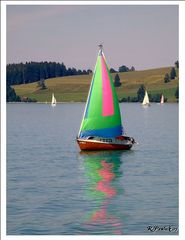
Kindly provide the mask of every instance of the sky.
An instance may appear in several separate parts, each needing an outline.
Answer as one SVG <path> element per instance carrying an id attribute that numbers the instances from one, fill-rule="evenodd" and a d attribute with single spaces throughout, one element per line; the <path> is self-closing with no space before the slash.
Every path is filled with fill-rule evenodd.
<path id="1" fill-rule="evenodd" d="M 78 69 L 94 69 L 98 51 L 98 44 L 103 43 L 104 51 L 109 67 L 113 67 L 116 71 L 122 65 L 129 67 L 134 66 L 136 70 L 140 70 L 160 67 L 173 66 L 175 61 L 179 58 L 178 53 L 179 48 L 178 27 L 179 18 L 177 5 L 106 5 L 80 5 L 73 5 L 69 6 L 65 5 L 7 5 L 7 63 L 16 63 L 30 61 L 53 61 L 63 63 L 68 67 L 74 67 Z"/>

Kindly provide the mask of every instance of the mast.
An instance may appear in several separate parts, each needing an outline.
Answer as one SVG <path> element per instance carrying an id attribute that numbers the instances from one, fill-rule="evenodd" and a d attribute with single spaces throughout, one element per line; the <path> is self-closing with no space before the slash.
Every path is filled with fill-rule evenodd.
<path id="1" fill-rule="evenodd" d="M 103 44 L 100 44 L 98 45 L 99 49 L 99 55 L 102 55 L 103 51 Z"/>

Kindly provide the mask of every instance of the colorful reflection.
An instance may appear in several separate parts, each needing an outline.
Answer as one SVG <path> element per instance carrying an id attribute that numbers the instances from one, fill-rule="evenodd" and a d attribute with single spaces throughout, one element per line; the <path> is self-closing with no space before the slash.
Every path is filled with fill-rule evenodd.
<path id="1" fill-rule="evenodd" d="M 85 218 L 84 225 L 86 228 L 90 228 L 93 232 L 93 226 L 99 226 L 103 232 L 105 231 L 107 232 L 103 234 L 122 234 L 122 223 L 114 205 L 114 198 L 116 198 L 122 190 L 119 186 L 117 179 L 122 175 L 120 168 L 121 162 L 120 160 L 122 152 L 91 152 L 89 153 L 82 153 L 83 163 L 85 169 L 85 173 L 89 181 L 88 187 L 86 193 L 90 201 L 93 201 L 93 205 L 94 211 L 92 212 Z M 104 229 L 101 227 L 105 227 Z"/>

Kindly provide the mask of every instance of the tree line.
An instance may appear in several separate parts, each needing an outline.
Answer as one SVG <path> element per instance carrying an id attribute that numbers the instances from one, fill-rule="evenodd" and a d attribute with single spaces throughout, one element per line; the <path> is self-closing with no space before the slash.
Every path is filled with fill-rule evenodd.
<path id="1" fill-rule="evenodd" d="M 164 83 L 168 83 L 169 82 L 177 77 L 177 72 L 179 68 L 179 62 L 178 59 L 175 63 L 175 67 L 172 67 L 169 75 L 167 72 L 164 77 Z"/>
<path id="2" fill-rule="evenodd" d="M 71 67 L 67 68 L 64 63 L 50 62 L 44 61 L 46 62 L 34 62 L 30 61 L 32 62 L 21 63 L 15 64 L 15 63 L 7 65 L 7 84 L 11 86 L 12 85 L 25 84 L 35 82 L 46 79 L 51 78 L 67 76 L 78 75 L 87 75 L 93 72 L 92 71 L 91 69 L 86 70 L 82 70 L 74 68 L 75 67 L 69 68 Z M 119 68 L 118 72 L 121 72 L 135 71 L 135 68 L 132 66 L 130 69 L 126 66 L 124 65 L 120 67 Z M 110 69 L 112 73 L 117 72 L 117 71 L 112 68 Z"/>
<path id="3" fill-rule="evenodd" d="M 21 98 L 20 97 L 16 95 L 15 91 L 11 86 L 7 84 L 6 87 L 6 101 L 9 102 L 21 102 Z"/>
<path id="4" fill-rule="evenodd" d="M 135 71 L 135 67 L 133 66 L 130 68 L 124 65 L 120 66 L 120 68 L 119 66 L 118 71 L 113 68 L 110 68 L 110 72 L 112 73 L 123 72 Z"/>
<path id="5" fill-rule="evenodd" d="M 26 84 L 28 83 L 37 82 L 38 88 L 41 90 L 46 89 L 47 87 L 45 83 L 45 79 L 59 77 L 78 75 L 86 75 L 92 73 L 92 69 L 85 70 L 75 69 L 74 67 L 70 68 L 68 68 L 63 64 L 65 63 L 49 62 L 46 61 L 42 62 L 35 62 L 31 61 L 31 62 L 22 63 L 18 63 L 8 64 L 6 68 L 7 68 L 6 74 L 7 90 L 7 102 L 17 102 L 24 101 L 28 102 L 37 101 L 34 99 L 28 99 L 30 98 L 25 99 L 25 100 L 16 95 L 15 91 L 12 87 L 12 85 Z M 135 71 L 135 68 L 133 66 L 129 69 L 127 66 L 123 65 L 119 67 L 118 71 L 117 71 L 112 68 L 110 69 L 111 73 L 118 72 L 122 72 Z"/>
<path id="6" fill-rule="evenodd" d="M 84 75 L 92 73 L 91 69 L 85 70 L 77 70 L 74 68 L 67 68 L 62 62 L 62 64 L 54 62 L 26 62 L 25 64 L 21 63 L 17 64 L 7 64 L 7 102 L 22 101 L 22 99 L 18 96 L 16 94 L 14 90 L 11 85 L 23 84 L 35 82 L 38 82 L 38 86 L 40 90 L 48 88 L 47 87 L 44 80 L 48 78 L 53 78 L 63 76 L 80 75 Z M 142 84 L 137 91 L 137 96 L 131 97 L 129 96 L 120 100 L 120 102 L 141 102 L 144 97 L 145 88 Z M 176 71 L 179 67 L 179 63 L 177 60 L 175 63 L 176 70 L 173 66 L 170 73 L 170 76 L 165 75 L 164 80 L 165 83 L 168 82 L 176 77 Z M 134 69 L 133 65 L 130 69 L 123 64 L 117 71 L 112 68 L 110 69 L 111 73 L 126 72 L 131 71 L 135 71 L 135 67 Z M 153 95 L 149 94 L 150 102 L 159 102 L 160 100 L 161 94 L 157 94 Z M 121 82 L 118 74 L 116 74 L 114 79 L 114 83 L 115 87 L 121 87 Z M 178 86 L 175 93 L 177 101 L 179 97 L 179 91 Z M 37 101 L 32 99 L 26 99 L 26 101 Z M 166 78 L 171 79 L 166 81 Z M 164 100 L 167 101 L 167 99 Z"/>
<path id="7" fill-rule="evenodd" d="M 8 85 L 12 85 L 25 84 L 40 81 L 41 79 L 45 79 L 59 77 L 75 75 L 86 75 L 92 72 L 90 69 L 86 70 L 82 70 L 73 68 L 66 68 L 65 64 L 63 63 L 49 62 L 45 61 L 47 62 L 30 62 L 14 64 L 8 64 L 7 67 L 7 76 L 6 74 L 7 79 L 7 83 Z"/>

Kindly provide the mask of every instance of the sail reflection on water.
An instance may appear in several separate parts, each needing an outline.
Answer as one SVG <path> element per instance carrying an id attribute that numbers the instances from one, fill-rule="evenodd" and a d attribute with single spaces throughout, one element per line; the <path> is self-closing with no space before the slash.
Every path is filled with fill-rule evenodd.
<path id="1" fill-rule="evenodd" d="M 122 174 L 120 169 L 121 161 L 121 152 L 90 152 L 81 154 L 83 160 L 83 164 L 85 169 L 85 175 L 87 176 L 89 184 L 86 191 L 86 195 L 92 203 L 90 211 L 84 218 L 83 223 L 83 228 L 85 227 L 90 234 L 122 234 L 123 227 L 122 226 L 122 220 L 117 211 L 114 203 L 114 199 L 119 196 L 119 195 L 122 190 L 118 183 L 118 179 Z"/>

